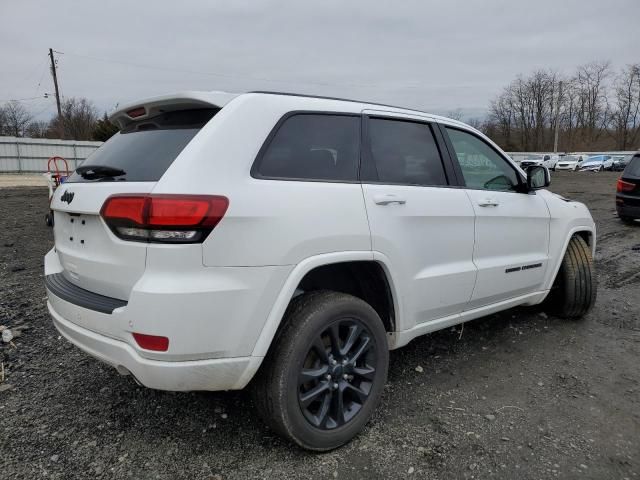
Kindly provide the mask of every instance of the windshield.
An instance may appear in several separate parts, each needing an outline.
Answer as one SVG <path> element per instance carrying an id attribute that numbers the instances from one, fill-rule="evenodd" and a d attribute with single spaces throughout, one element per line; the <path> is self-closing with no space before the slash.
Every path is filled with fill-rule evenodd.
<path id="1" fill-rule="evenodd" d="M 127 181 L 143 182 L 159 180 L 180 153 L 206 123 L 217 113 L 218 109 L 199 109 L 169 112 L 147 119 L 132 123 L 111 138 L 87 158 L 70 177 L 66 182 Z"/>

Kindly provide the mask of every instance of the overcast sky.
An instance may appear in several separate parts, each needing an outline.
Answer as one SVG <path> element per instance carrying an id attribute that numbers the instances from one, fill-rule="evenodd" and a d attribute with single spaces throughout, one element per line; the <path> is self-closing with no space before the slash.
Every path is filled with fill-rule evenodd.
<path id="1" fill-rule="evenodd" d="M 489 101 L 518 74 L 541 68 L 552 68 L 569 74 L 577 65 L 594 60 L 610 60 L 615 68 L 640 60 L 640 0 L 559 0 L 333 1 L 240 1 L 184 0 L 70 1 L 0 0 L 0 101 L 37 97 L 54 91 L 47 65 L 49 46 L 59 52 L 58 75 L 63 96 L 86 96 L 101 110 L 111 110 L 116 104 L 142 97 L 188 89 L 244 91 L 257 89 L 300 92 L 354 98 L 411 107 L 439 113 L 462 108 L 468 117 L 485 112 Z M 56 110 L 53 99 L 24 100 L 24 105 L 41 118 L 47 118 Z"/>

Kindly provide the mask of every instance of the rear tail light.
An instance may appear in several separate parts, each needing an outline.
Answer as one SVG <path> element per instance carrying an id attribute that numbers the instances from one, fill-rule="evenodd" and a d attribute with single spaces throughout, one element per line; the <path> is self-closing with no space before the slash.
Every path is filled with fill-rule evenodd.
<path id="1" fill-rule="evenodd" d="M 100 214 L 114 234 L 125 240 L 166 243 L 201 243 L 225 215 L 229 202 L 225 196 L 195 195 L 133 195 L 115 195 L 108 198 L 102 207 Z"/>
<path id="2" fill-rule="evenodd" d="M 618 179 L 617 184 L 617 192 L 626 192 L 634 190 L 636 186 L 634 183 L 628 182 L 621 179 Z"/>
<path id="3" fill-rule="evenodd" d="M 159 336 L 137 333 L 132 333 L 133 336 L 137 344 L 142 348 L 147 350 L 158 351 L 167 351 L 169 344 L 169 339 L 163 336 Z"/>

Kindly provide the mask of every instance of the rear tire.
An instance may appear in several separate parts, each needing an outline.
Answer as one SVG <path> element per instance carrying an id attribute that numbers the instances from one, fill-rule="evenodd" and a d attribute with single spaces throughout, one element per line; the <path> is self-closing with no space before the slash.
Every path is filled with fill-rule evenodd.
<path id="1" fill-rule="evenodd" d="M 573 319 L 582 318 L 592 307 L 596 301 L 597 283 L 591 250 L 581 236 L 576 235 L 571 238 L 547 301 L 551 311 L 558 316 Z"/>
<path id="2" fill-rule="evenodd" d="M 252 391 L 257 410 L 263 419 L 275 432 L 308 450 L 328 451 L 345 444 L 361 431 L 380 401 L 387 375 L 389 351 L 383 323 L 373 308 L 361 299 L 346 294 L 329 291 L 314 291 L 297 297 L 290 304 L 277 337 L 254 380 Z"/>
<path id="3" fill-rule="evenodd" d="M 620 219 L 623 223 L 631 225 L 635 224 L 635 220 L 633 217 L 623 216 L 619 216 Z"/>

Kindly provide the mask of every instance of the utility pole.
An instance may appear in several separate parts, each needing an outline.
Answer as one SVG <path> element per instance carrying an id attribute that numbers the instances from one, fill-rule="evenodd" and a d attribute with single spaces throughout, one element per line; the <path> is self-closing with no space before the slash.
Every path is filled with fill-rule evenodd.
<path id="1" fill-rule="evenodd" d="M 62 116 L 60 99 L 58 83 L 57 78 L 56 67 L 53 50 L 49 47 L 49 53 L 51 64 L 51 71 L 54 83 L 56 100 L 57 105 L 58 119 L 58 126 L 59 134 L 60 138 L 64 138 L 64 128 L 62 120 Z"/>
<path id="2" fill-rule="evenodd" d="M 558 93 L 556 98 L 555 107 L 555 112 L 556 116 L 555 123 L 554 151 L 556 154 L 558 150 L 559 130 L 559 120 L 560 116 L 559 114 L 560 102 L 562 94 L 562 88 L 563 82 L 559 81 L 558 89 Z"/>

